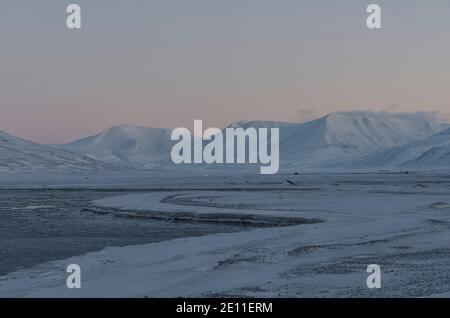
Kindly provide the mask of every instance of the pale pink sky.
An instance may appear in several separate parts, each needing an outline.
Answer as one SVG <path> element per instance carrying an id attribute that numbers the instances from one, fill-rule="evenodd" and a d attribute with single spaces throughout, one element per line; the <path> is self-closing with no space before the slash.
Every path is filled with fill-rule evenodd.
<path id="1" fill-rule="evenodd" d="M 437 111 L 448 112 L 450 97 L 450 41 L 450 2 L 446 0 L 417 1 L 413 0 L 378 1 L 383 10 L 383 30 L 371 31 L 365 27 L 365 1 L 349 0 L 338 5 L 335 0 L 238 0 L 216 1 L 197 0 L 187 1 L 78 1 L 83 10 L 83 30 L 70 32 L 65 26 L 65 4 L 56 0 L 25 1 L 3 1 L 0 5 L 0 37 L 2 41 L 0 53 L 0 129 L 14 135 L 43 143 L 63 143 L 95 133 L 114 125 L 133 124 L 154 127 L 192 127 L 194 119 L 203 119 L 206 125 L 222 127 L 233 121 L 245 119 L 292 121 L 306 120 L 334 111 L 350 110 Z"/>

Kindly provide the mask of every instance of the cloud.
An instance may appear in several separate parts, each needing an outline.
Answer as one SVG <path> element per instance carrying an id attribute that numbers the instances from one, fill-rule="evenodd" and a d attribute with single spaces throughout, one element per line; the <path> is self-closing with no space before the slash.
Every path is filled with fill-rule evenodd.
<path id="1" fill-rule="evenodd" d="M 297 120 L 300 121 L 307 121 L 315 119 L 319 117 L 323 114 L 312 108 L 301 108 L 303 109 L 299 109 L 297 113 Z"/>
<path id="2" fill-rule="evenodd" d="M 401 107 L 402 106 L 398 103 L 393 103 L 389 105 L 388 105 L 387 109 L 390 111 L 398 111 Z"/>

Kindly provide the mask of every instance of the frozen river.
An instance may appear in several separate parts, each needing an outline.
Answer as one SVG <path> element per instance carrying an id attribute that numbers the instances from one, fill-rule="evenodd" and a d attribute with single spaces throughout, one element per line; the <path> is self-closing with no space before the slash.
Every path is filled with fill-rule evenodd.
<path id="1" fill-rule="evenodd" d="M 450 293 L 450 177 L 446 174 L 353 174 L 349 175 L 280 175 L 267 177 L 247 175 L 180 178 L 155 178 L 138 184 L 147 186 L 132 190 L 126 185 L 108 190 L 78 190 L 0 190 L 0 236 L 1 274 L 21 267 L 26 268 L 0 277 L 0 297 L 227 297 L 448 297 Z M 79 264 L 83 271 L 83 288 L 75 291 L 67 289 L 65 268 L 71 263 Z M 368 266 L 373 264 L 381 267 L 381 289 L 369 289 L 366 283 Z M 240 224 L 253 224 L 251 229 Z"/>
<path id="2" fill-rule="evenodd" d="M 98 251 L 110 246 L 124 246 L 169 240 L 175 238 L 197 236 L 220 232 L 242 231 L 242 226 L 172 222 L 166 222 L 118 217 L 117 215 L 92 213 L 85 209 L 89 205 L 90 201 L 119 194 L 115 191 L 91 190 L 4 190 L 0 191 L 0 276 L 21 268 L 27 268 L 48 261 L 62 259 L 90 252 Z"/>

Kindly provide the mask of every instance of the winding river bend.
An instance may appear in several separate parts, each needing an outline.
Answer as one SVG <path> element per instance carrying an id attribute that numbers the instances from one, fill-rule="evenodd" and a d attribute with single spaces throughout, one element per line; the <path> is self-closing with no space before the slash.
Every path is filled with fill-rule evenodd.
<path id="1" fill-rule="evenodd" d="M 27 268 L 44 262 L 67 258 L 86 253 L 98 251 L 110 246 L 122 246 L 143 244 L 168 240 L 183 237 L 199 236 L 213 233 L 243 231 L 243 226 L 220 224 L 202 224 L 125 218 L 109 213 L 104 214 L 92 213 L 86 210 L 92 200 L 98 199 L 119 194 L 113 190 L 35 190 L 1 189 L 0 194 L 0 276 L 22 268 Z"/>

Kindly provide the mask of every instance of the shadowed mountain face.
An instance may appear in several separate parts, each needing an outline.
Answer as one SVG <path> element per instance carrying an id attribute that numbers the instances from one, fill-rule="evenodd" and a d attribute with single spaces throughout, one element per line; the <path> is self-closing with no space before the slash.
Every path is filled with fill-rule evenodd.
<path id="1" fill-rule="evenodd" d="M 27 141 L 7 134 L 0 131 L 0 173 L 5 172 L 65 172 L 63 173 L 84 171 L 89 172 L 101 170 L 104 167 L 101 163 L 81 155 Z"/>
<path id="2" fill-rule="evenodd" d="M 429 169 L 441 169 L 450 168 L 450 128 L 422 140 L 416 141 L 382 151 L 378 151 L 368 156 L 348 163 L 347 167 L 352 168 L 365 169 L 376 168 L 393 169 L 398 168 L 418 170 Z"/>

